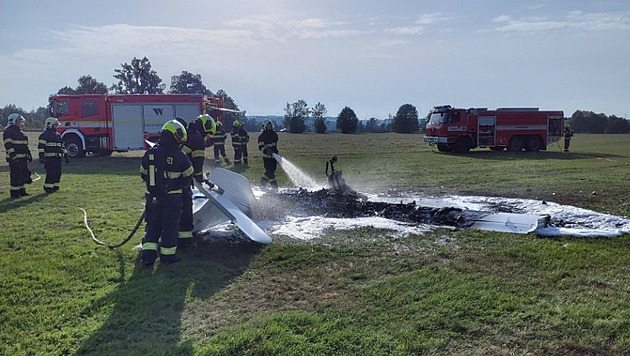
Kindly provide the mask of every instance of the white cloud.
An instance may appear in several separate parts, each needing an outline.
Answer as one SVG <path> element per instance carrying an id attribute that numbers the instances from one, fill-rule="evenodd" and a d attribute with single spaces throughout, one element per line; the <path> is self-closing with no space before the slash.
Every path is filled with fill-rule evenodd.
<path id="1" fill-rule="evenodd" d="M 425 31 L 423 26 L 401 26 L 403 27 L 398 27 L 390 28 L 386 29 L 385 32 L 398 35 L 418 35 L 424 33 Z"/>
<path id="2" fill-rule="evenodd" d="M 499 22 L 500 23 L 509 21 L 511 18 L 510 16 L 506 15 L 501 15 L 497 17 L 496 17 L 491 21 L 495 22 Z"/>
<path id="3" fill-rule="evenodd" d="M 436 12 L 438 13 L 424 14 L 421 15 L 416 19 L 415 24 L 423 25 L 427 25 L 436 23 L 438 22 L 449 21 L 453 19 L 453 17 L 449 16 L 446 15 L 440 12 Z"/>
<path id="4" fill-rule="evenodd" d="M 580 11 L 572 11 L 567 14 L 564 19 L 553 20 L 543 17 L 527 17 L 519 19 L 512 19 L 506 15 L 501 15 L 492 21 L 502 24 L 494 29 L 500 32 L 512 32 L 531 33 L 564 30 L 595 31 L 616 30 L 626 30 L 630 29 L 630 12 L 584 13 Z"/>

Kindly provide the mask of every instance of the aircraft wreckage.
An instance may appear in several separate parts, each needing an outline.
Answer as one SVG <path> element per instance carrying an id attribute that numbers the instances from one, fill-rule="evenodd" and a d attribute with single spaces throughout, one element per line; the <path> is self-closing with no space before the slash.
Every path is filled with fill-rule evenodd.
<path id="1" fill-rule="evenodd" d="M 535 215 L 504 212 L 478 211 L 453 207 L 428 207 L 418 205 L 414 202 L 408 203 L 398 203 L 371 201 L 348 186 L 342 176 L 342 171 L 333 168 L 338 158 L 334 157 L 326 163 L 326 175 L 328 179 L 329 188 L 313 191 L 300 188 L 269 192 L 263 196 L 266 206 L 273 206 L 277 210 L 289 214 L 298 211 L 311 215 L 317 215 L 340 218 L 381 217 L 406 223 L 456 227 L 524 234 L 531 233 L 550 224 L 550 215 Z M 258 204 L 248 180 L 241 175 L 221 168 L 216 168 L 209 173 L 207 178 L 219 188 L 211 189 L 196 182 L 193 200 L 195 232 L 202 233 L 215 226 L 230 222 L 234 224 L 253 241 L 265 244 L 270 243 L 271 239 L 252 219 Z"/>

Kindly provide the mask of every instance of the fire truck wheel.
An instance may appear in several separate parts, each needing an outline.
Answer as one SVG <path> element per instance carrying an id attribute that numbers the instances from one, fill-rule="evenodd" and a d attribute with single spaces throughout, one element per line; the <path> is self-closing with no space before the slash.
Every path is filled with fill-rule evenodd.
<path id="1" fill-rule="evenodd" d="M 472 147 L 472 143 L 468 137 L 459 137 L 453 147 L 453 151 L 456 153 L 465 153 L 469 152 L 470 148 Z"/>
<path id="2" fill-rule="evenodd" d="M 519 136 L 513 136 L 510 140 L 507 149 L 511 152 L 517 152 L 522 150 L 523 148 L 523 138 Z"/>
<path id="3" fill-rule="evenodd" d="M 438 151 L 443 152 L 452 152 L 452 147 L 451 147 L 446 144 L 438 143 L 437 145 Z"/>
<path id="4" fill-rule="evenodd" d="M 65 136 L 64 140 L 67 151 L 70 158 L 81 158 L 85 157 L 85 151 L 83 150 L 82 143 L 79 137 L 75 135 L 70 135 L 66 137 Z"/>
<path id="5" fill-rule="evenodd" d="M 542 148 L 542 142 L 539 136 L 533 136 L 529 137 L 526 143 L 525 149 L 529 152 L 537 152 L 541 150 Z"/>

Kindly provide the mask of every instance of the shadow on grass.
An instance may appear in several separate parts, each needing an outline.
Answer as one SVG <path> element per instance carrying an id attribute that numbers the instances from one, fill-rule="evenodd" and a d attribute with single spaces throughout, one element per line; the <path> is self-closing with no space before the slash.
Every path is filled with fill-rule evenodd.
<path id="1" fill-rule="evenodd" d="M 434 151 L 435 153 L 447 156 L 459 156 L 477 159 L 494 160 L 504 160 L 506 159 L 519 160 L 523 159 L 528 160 L 546 160 L 550 159 L 559 160 L 601 159 L 611 159 L 624 157 L 619 155 L 603 153 L 590 154 L 588 153 L 569 153 L 549 151 L 533 152 L 517 152 L 495 151 L 474 151 L 474 150 L 464 154 L 460 154 Z"/>
<path id="2" fill-rule="evenodd" d="M 185 309 L 187 298 L 206 299 L 230 284 L 233 279 L 244 272 L 262 245 L 251 242 L 226 239 L 220 241 L 202 242 L 194 249 L 181 252 L 182 261 L 176 264 L 168 265 L 158 263 L 152 268 L 142 266 L 137 258 L 130 277 L 126 280 L 126 264 L 122 254 L 118 253 L 120 268 L 120 285 L 111 293 L 96 302 L 83 313 L 87 318 L 94 314 L 107 313 L 108 317 L 99 329 L 87 338 L 78 349 L 77 354 L 161 354 L 166 355 L 193 354 L 193 341 L 182 341 L 182 316 Z"/>
<path id="3" fill-rule="evenodd" d="M 0 200 L 0 213 L 6 212 L 12 209 L 17 208 L 34 203 L 42 201 L 48 195 L 42 190 L 39 192 L 35 193 L 27 184 L 26 188 L 27 192 L 31 195 L 15 199 L 10 198 L 9 195 L 7 195 L 4 199 Z M 8 189 L 7 194 L 10 194 Z"/>

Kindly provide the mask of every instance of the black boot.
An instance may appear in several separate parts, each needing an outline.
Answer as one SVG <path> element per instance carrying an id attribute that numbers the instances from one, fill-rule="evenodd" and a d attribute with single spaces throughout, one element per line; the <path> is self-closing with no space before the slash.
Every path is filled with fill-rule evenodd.
<path id="1" fill-rule="evenodd" d="M 19 195 L 22 196 L 26 196 L 30 195 L 30 194 L 26 192 L 25 188 L 23 188 L 19 191 Z"/>

